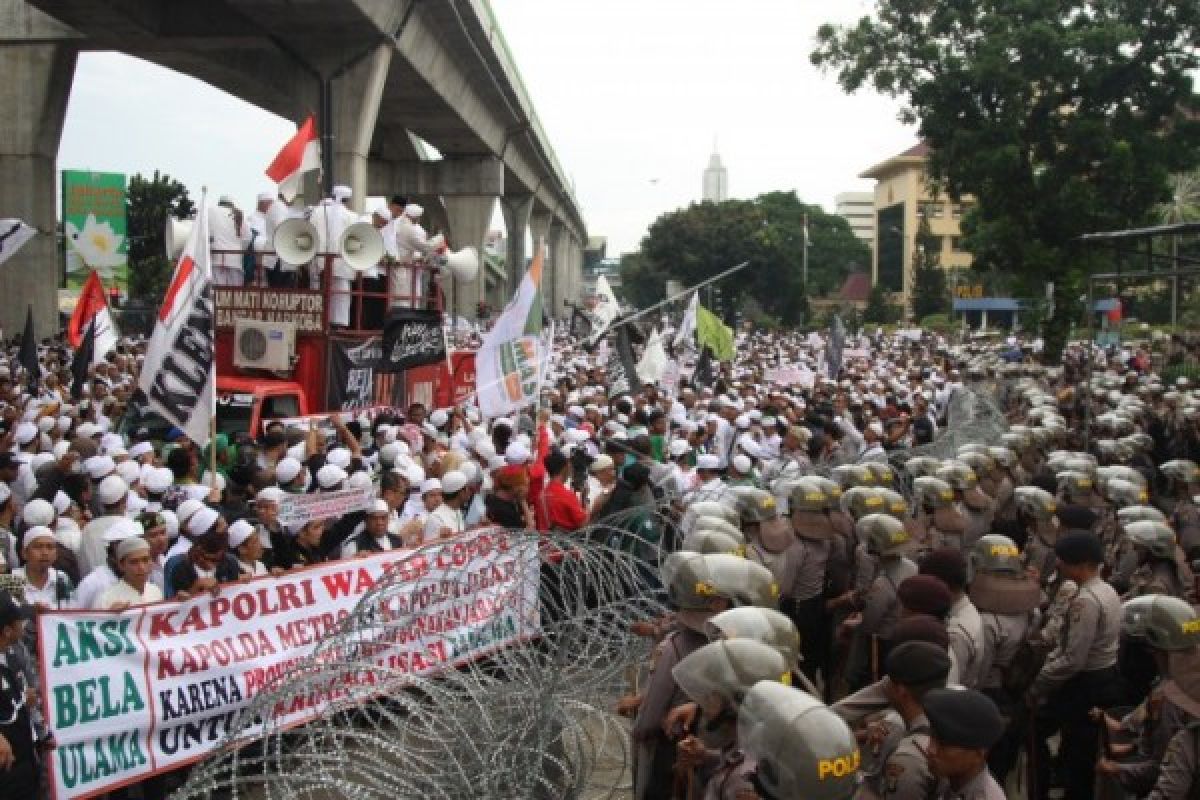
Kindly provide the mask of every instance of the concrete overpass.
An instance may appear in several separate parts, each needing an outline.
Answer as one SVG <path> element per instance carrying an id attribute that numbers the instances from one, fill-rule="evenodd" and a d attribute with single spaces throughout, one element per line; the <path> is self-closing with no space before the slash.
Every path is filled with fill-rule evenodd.
<path id="1" fill-rule="evenodd" d="M 506 275 L 483 275 L 474 284 L 451 287 L 459 310 L 470 315 L 481 298 L 500 308 L 510 295 L 526 263 L 524 231 L 547 240 L 550 258 L 545 280 L 547 307 L 562 316 L 566 299 L 578 299 L 586 227 L 567 175 L 557 160 L 486 0 L 0 0 L 0 195 L 0 215 L 22 217 L 44 231 L 54 230 L 57 152 L 78 52 L 92 50 L 121 51 L 194 77 L 281 116 L 297 121 L 318 112 L 329 179 L 352 186 L 358 204 L 367 196 L 405 193 L 425 205 L 432 227 L 447 231 L 452 246 L 481 246 L 498 200 L 509 232 Z M 23 323 L 25 303 L 34 302 L 38 331 L 52 331 L 57 253 L 52 235 L 37 236 L 0 271 L 0 324 L 9 335 Z M 310 202 L 321 191 L 312 181 L 304 193 Z M 430 161 L 421 141 L 435 148 L 441 157 Z"/>

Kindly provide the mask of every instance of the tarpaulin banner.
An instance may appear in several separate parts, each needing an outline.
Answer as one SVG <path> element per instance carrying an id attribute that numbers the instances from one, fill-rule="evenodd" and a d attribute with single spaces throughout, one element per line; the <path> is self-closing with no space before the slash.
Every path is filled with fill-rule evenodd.
<path id="1" fill-rule="evenodd" d="M 127 253 L 126 176 L 122 173 L 63 170 L 61 174 L 62 208 L 66 263 L 66 287 L 76 289 L 82 287 L 92 269 L 97 270 L 108 285 L 117 285 L 123 292 L 127 287 Z"/>
<path id="2" fill-rule="evenodd" d="M 342 517 L 347 514 L 366 509 L 375 495 L 373 489 L 364 489 L 345 489 L 329 492 L 294 494 L 287 494 L 280 500 L 279 523 L 286 527 L 298 526 L 313 520 L 322 520 Z"/>
<path id="3" fill-rule="evenodd" d="M 355 618 L 378 618 L 380 623 L 370 648 L 359 650 L 387 672 L 345 669 L 344 688 L 332 680 L 327 692 L 302 695 L 275 707 L 272 725 L 284 729 L 310 721 L 353 691 L 356 697 L 395 691 L 408 676 L 437 674 L 539 634 L 538 600 L 539 562 L 536 538 L 518 538 L 499 529 L 486 529 L 417 550 L 392 551 L 222 587 L 220 593 L 115 612 L 51 611 L 37 616 L 43 709 L 58 746 L 50 754 L 54 799 L 90 797 L 202 759 L 224 742 L 239 714 L 259 694 L 287 685 L 290 676 L 386 576 L 398 590 L 371 595 L 380 606 L 358 610 Z"/>

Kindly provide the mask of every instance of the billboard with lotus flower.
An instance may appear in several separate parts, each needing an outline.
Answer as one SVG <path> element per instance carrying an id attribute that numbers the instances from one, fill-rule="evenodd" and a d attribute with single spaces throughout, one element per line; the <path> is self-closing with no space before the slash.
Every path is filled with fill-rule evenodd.
<path id="1" fill-rule="evenodd" d="M 65 239 L 66 287 L 71 290 L 80 288 L 93 268 L 98 272 L 106 288 L 116 285 L 124 295 L 127 289 L 126 269 L 128 248 L 126 212 L 126 175 L 119 173 L 63 170 L 62 177 L 63 234 Z"/>

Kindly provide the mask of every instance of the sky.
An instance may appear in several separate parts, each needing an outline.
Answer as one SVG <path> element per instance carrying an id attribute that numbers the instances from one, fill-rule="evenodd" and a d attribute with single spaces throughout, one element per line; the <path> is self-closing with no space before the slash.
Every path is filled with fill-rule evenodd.
<path id="1" fill-rule="evenodd" d="M 772 190 L 795 190 L 803 200 L 833 210 L 836 193 L 872 188 L 858 173 L 914 144 L 916 131 L 897 122 L 898 102 L 869 92 L 844 95 L 832 74 L 822 74 L 808 62 L 818 26 L 825 22 L 850 23 L 870 10 L 867 0 L 838 0 L 825 4 L 792 0 L 741 0 L 737 3 L 708 0 L 492 0 L 492 5 L 554 151 L 573 182 L 591 235 L 607 236 L 610 257 L 634 249 L 656 216 L 700 199 L 702 175 L 715 144 L 728 171 L 730 196 L 747 198 Z M 230 193 L 247 208 L 258 191 L 272 188 L 262 172 L 294 128 L 293 124 L 193 79 L 116 53 L 87 53 L 79 58 L 59 154 L 59 167 L 148 174 L 158 169 L 184 182 L 196 198 L 204 185 L 213 195 Z"/>

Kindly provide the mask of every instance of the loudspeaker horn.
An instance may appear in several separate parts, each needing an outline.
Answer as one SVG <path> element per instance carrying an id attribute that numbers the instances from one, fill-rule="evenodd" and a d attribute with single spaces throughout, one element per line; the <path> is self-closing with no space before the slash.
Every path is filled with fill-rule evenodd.
<path id="1" fill-rule="evenodd" d="M 183 252 L 190 237 L 194 222 L 190 219 L 186 220 L 168 216 L 164 234 L 166 257 L 171 261 L 177 260 Z"/>
<path id="2" fill-rule="evenodd" d="M 441 264 L 444 268 L 449 270 L 456 280 L 466 283 L 472 282 L 477 278 L 479 267 L 479 259 L 477 250 L 473 247 L 468 246 L 458 251 L 447 253 L 441 260 Z"/>
<path id="3" fill-rule="evenodd" d="M 364 272 L 375 266 L 384 255 L 384 242 L 378 230 L 371 223 L 361 222 L 350 226 L 343 232 L 339 245 L 339 255 L 350 268 L 357 272 Z"/>
<path id="4" fill-rule="evenodd" d="M 288 218 L 278 225 L 273 236 L 272 247 L 277 255 L 284 263 L 294 266 L 300 266 L 309 263 L 316 254 L 319 240 L 316 228 L 307 220 L 300 218 Z"/>

